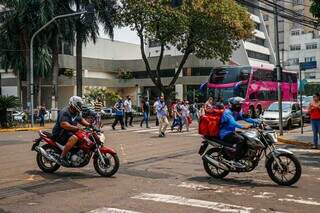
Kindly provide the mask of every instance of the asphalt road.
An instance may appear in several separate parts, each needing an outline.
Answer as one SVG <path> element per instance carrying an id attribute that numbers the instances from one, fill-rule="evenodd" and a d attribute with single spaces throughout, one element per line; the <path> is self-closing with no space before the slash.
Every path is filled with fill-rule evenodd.
<path id="1" fill-rule="evenodd" d="M 305 150 L 289 147 L 292 151 L 296 153 L 303 165 L 303 174 L 298 184 L 292 187 L 281 187 L 272 182 L 269 178 L 264 167 L 264 160 L 260 165 L 258 169 L 250 173 L 230 174 L 223 180 L 218 180 L 208 177 L 203 168 L 201 160 L 197 153 L 201 140 L 194 127 L 189 133 L 169 133 L 166 138 L 158 139 L 156 129 L 142 129 L 136 126 L 126 131 L 111 131 L 108 126 L 105 133 L 109 145 L 117 150 L 121 161 L 121 167 L 118 173 L 112 178 L 102 178 L 96 174 L 91 163 L 83 169 L 60 169 L 54 174 L 46 174 L 39 170 L 35 161 L 35 152 L 30 152 L 31 142 L 36 136 L 36 132 L 0 133 L 0 212 L 40 212 L 120 212 L 163 213 L 225 212 L 320 212 L 320 150 Z"/>

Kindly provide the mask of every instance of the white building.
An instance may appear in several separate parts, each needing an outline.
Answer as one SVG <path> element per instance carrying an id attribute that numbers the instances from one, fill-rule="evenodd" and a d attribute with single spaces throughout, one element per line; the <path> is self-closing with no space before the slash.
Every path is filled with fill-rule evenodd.
<path id="1" fill-rule="evenodd" d="M 313 61 L 320 62 L 320 42 L 319 31 L 317 36 L 316 33 L 305 33 L 301 30 L 296 30 L 292 31 L 288 41 L 289 45 L 289 49 L 287 52 L 288 57 L 287 70 L 299 71 L 299 63 L 304 62 L 309 62 Z M 319 70 L 320 66 L 318 62 L 317 68 L 308 70 L 302 72 L 302 79 L 307 79 L 309 82 L 318 83 L 320 82 L 320 72 Z"/>

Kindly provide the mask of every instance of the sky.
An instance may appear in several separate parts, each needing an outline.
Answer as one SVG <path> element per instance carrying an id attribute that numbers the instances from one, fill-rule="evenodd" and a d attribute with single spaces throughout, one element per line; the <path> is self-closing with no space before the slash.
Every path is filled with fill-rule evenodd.
<path id="1" fill-rule="evenodd" d="M 129 43 L 140 44 L 138 36 L 137 37 L 136 32 L 132 31 L 128 28 L 118 28 L 114 30 L 115 36 L 114 35 L 114 40 L 119 41 L 127 42 Z M 103 33 L 103 29 L 100 33 L 100 36 L 104 38 L 109 38 L 108 36 Z"/>

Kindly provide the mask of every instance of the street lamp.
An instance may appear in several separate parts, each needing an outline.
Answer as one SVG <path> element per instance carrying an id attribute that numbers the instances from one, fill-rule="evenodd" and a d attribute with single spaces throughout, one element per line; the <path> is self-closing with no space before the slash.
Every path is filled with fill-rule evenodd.
<path id="1" fill-rule="evenodd" d="M 85 14 L 87 13 L 92 14 L 94 13 L 94 7 L 90 6 L 88 6 L 86 11 L 84 11 L 73 13 L 61 15 L 57 16 L 53 18 L 48 22 L 44 25 L 32 35 L 30 45 L 30 82 L 31 106 L 31 125 L 33 128 L 34 124 L 34 115 L 33 111 L 34 105 L 34 76 L 33 57 L 33 45 L 35 37 L 43 30 L 53 22 L 58 19 Z M 91 16 L 88 17 L 91 18 Z"/>

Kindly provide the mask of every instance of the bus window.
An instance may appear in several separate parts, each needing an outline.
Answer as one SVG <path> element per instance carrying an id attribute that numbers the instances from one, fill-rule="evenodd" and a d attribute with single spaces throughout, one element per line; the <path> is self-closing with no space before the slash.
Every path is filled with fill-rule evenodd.
<path id="1" fill-rule="evenodd" d="M 258 69 L 253 73 L 253 80 L 258 81 L 274 81 L 273 76 L 272 70 L 268 70 Z"/>
<path id="2" fill-rule="evenodd" d="M 251 68 L 249 67 L 230 67 L 226 68 L 219 68 L 213 69 L 213 70 L 209 78 L 209 83 L 216 84 L 222 84 L 233 83 L 245 80 L 247 80 L 250 78 Z"/>
<path id="3" fill-rule="evenodd" d="M 277 91 L 257 91 L 256 98 L 259 100 L 277 100 Z"/>
<path id="4" fill-rule="evenodd" d="M 255 100 L 256 98 L 256 92 L 254 92 L 250 94 L 249 97 L 250 100 Z"/>

